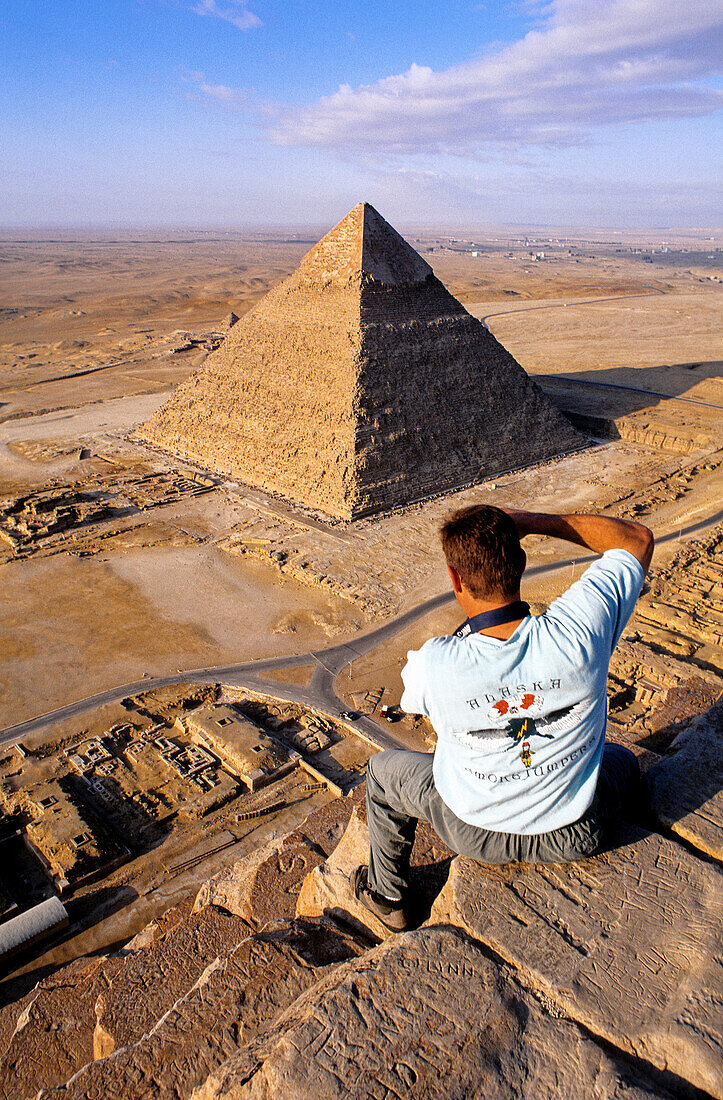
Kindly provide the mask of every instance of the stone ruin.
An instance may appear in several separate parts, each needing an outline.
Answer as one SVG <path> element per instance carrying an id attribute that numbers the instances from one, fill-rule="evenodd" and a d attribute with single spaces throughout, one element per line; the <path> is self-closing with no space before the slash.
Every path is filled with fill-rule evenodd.
<path id="1" fill-rule="evenodd" d="M 229 331 L 222 345 L 137 432 L 138 438 L 192 462 L 344 520 L 379 513 L 478 482 L 500 471 L 526 466 L 581 447 L 586 442 L 479 320 L 473 318 L 439 281 L 426 261 L 367 203 L 359 204 L 305 256 L 299 267 Z"/>

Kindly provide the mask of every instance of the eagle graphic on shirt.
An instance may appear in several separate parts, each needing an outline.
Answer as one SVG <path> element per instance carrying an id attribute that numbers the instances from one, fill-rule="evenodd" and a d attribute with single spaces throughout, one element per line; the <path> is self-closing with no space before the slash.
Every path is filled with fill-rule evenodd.
<path id="1" fill-rule="evenodd" d="M 487 715 L 490 725 L 484 729 L 471 730 L 465 734 L 458 734 L 463 740 L 472 739 L 476 741 L 494 740 L 506 735 L 510 740 L 510 748 L 522 748 L 521 757 L 526 767 L 533 754 L 529 739 L 537 737 L 550 739 L 563 730 L 571 727 L 577 719 L 575 712 L 577 708 L 573 705 L 544 714 L 544 696 L 538 693 L 521 692 L 515 695 L 498 699 L 490 708 Z"/>
<path id="2" fill-rule="evenodd" d="M 530 738 L 536 736 L 552 740 L 562 721 L 573 710 L 572 706 L 543 715 L 544 697 L 539 694 L 526 692 L 507 698 L 502 698 L 495 702 L 488 713 L 489 720 L 494 723 L 498 730 L 507 734 L 515 745 L 524 742 L 528 743 Z M 529 743 L 523 753 L 529 757 Z"/>

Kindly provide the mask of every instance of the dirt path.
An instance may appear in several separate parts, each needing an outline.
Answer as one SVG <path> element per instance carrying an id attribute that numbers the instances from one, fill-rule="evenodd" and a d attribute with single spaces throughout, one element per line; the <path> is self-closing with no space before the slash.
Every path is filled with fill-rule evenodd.
<path id="1" fill-rule="evenodd" d="M 211 680 L 241 686 L 262 673 L 314 661 L 318 665 L 308 689 L 303 689 L 291 684 L 280 692 L 280 697 L 314 707 L 337 718 L 346 707 L 334 690 L 334 679 L 347 665 L 387 641 L 411 623 L 454 599 L 452 592 L 445 592 L 421 603 L 379 628 L 353 640 L 313 652 L 253 661 L 240 664 L 185 670 L 171 676 L 148 678 L 101 692 L 0 731 L 0 744 L 10 743 L 62 720 L 78 716 L 96 708 L 147 691 L 185 683 L 203 683 Z M 703 520 L 656 538 L 657 543 L 675 542 L 703 532 L 719 523 L 723 517 L 722 509 Z M 352 727 L 381 748 L 404 747 L 397 739 L 381 731 L 376 724 L 362 718 Z M 558 561 L 532 567 L 525 575 L 529 578 L 542 576 L 568 567 L 573 563 L 583 565 L 594 559 L 595 555 L 573 556 Z"/>

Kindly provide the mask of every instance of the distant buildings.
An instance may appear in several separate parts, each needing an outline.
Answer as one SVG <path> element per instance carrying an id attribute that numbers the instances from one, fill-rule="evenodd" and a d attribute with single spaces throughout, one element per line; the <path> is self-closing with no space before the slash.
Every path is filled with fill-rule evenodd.
<path id="1" fill-rule="evenodd" d="M 56 777 L 55 761 L 39 761 L 29 756 L 24 759 L 22 768 L 12 778 L 21 781 L 14 783 L 0 771 L 0 796 L 5 813 L 16 817 L 23 826 L 23 835 L 26 845 L 43 866 L 58 892 L 63 893 L 69 886 L 122 861 L 130 855 L 129 849 L 104 826 L 91 811 L 71 775 L 62 772 Z"/>
<path id="2" fill-rule="evenodd" d="M 155 846 L 168 832 L 177 817 L 190 823 L 237 797 L 246 797 L 302 767 L 311 779 L 294 780 L 302 794 L 325 787 L 335 795 L 343 794 L 343 765 L 331 759 L 318 766 L 305 757 L 317 757 L 341 738 L 325 720 L 309 714 L 281 723 L 285 731 L 272 734 L 232 705 L 218 704 L 190 710 L 172 726 L 143 715 L 134 715 L 132 721 L 116 724 L 102 736 L 81 740 L 59 753 L 28 749 L 19 743 L 0 756 L 0 850 L 0 956 L 9 955 L 61 930 L 69 920 L 60 899 L 108 875 L 125 861 Z M 256 799 L 240 804 L 236 822 L 260 814 Z M 285 806 L 283 792 L 278 787 L 275 805 Z"/>

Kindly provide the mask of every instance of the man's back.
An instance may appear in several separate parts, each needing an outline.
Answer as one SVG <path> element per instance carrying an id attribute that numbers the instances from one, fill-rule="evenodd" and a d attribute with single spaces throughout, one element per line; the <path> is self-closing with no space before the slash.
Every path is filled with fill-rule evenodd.
<path id="1" fill-rule="evenodd" d="M 394 932 L 405 928 L 410 856 L 418 819 L 426 819 L 450 849 L 486 863 L 555 862 L 584 858 L 598 851 L 607 825 L 639 791 L 639 769 L 633 753 L 618 745 L 605 745 L 607 672 L 610 655 L 633 608 L 652 557 L 653 534 L 641 524 L 603 516 L 539 513 L 474 505 L 450 515 L 439 532 L 455 596 L 468 618 L 455 636 L 433 639 L 408 656 L 402 705 L 406 711 L 429 715 L 438 737 L 434 754 L 391 749 L 369 759 L 367 771 L 367 815 L 370 843 L 369 865 L 355 869 L 352 885 L 357 898 Z M 520 541 L 530 534 L 558 538 L 604 555 L 543 616 L 529 617 L 519 594 L 527 558 Z"/>
<path id="2" fill-rule="evenodd" d="M 446 804 L 464 821 L 487 829 L 537 835 L 579 819 L 592 802 L 599 770 L 606 727 L 606 682 L 609 658 L 633 609 L 644 579 L 640 563 L 627 550 L 610 550 L 542 616 L 525 618 L 507 641 L 477 633 L 431 639 L 418 651 L 410 652 L 404 673 L 403 709 L 429 716 L 438 738 L 434 764 L 434 781 Z"/>

